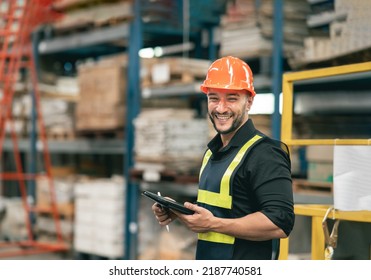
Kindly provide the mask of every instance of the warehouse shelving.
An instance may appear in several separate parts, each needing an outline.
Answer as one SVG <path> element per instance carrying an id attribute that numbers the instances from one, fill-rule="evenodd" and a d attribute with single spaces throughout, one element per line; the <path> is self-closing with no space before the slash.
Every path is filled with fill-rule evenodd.
<path id="1" fill-rule="evenodd" d="M 172 43 L 173 38 L 181 38 L 183 30 L 182 29 L 147 26 L 144 33 L 141 21 L 141 5 L 136 0 L 133 7 L 134 15 L 134 21 L 129 24 L 125 23 L 106 27 L 102 27 L 98 30 L 86 30 L 68 35 L 54 36 L 52 30 L 48 27 L 35 31 L 34 42 L 34 50 L 39 70 L 44 58 L 66 61 L 73 61 L 78 59 L 120 52 L 128 52 L 130 70 L 128 74 L 127 101 L 127 116 L 126 135 L 125 139 L 84 139 L 48 140 L 49 151 L 55 156 L 65 154 L 124 155 L 124 176 L 128 177 L 128 172 L 133 164 L 133 133 L 132 121 L 140 110 L 140 102 L 141 96 L 139 82 L 139 59 L 137 55 L 144 42 L 148 45 L 159 39 L 166 37 L 168 41 Z M 127 234 L 125 258 L 134 258 L 136 247 L 136 232 L 132 230 L 136 220 L 138 193 L 136 182 L 129 182 L 127 197 Z M 35 133 L 31 131 L 30 139 L 22 139 L 19 144 L 21 152 L 25 153 L 27 157 L 31 154 L 35 166 L 36 154 L 40 149 L 35 137 Z M 218 1 L 210 11 L 210 15 L 205 14 L 196 21 L 192 20 L 192 24 L 201 21 L 205 22 L 205 28 L 214 26 L 215 17 L 213 14 L 217 6 L 224 1 Z M 190 94 L 198 92 L 195 84 L 179 90 L 180 94 Z M 198 36 L 192 26 L 190 34 L 191 37 Z M 151 97 L 156 96 L 160 91 L 150 90 Z M 10 143 L 6 140 L 4 149 L 8 151 Z M 174 88 L 168 92 L 174 94 Z M 142 38 L 145 31 L 147 38 Z M 197 50 L 199 54 L 203 51 L 199 49 Z M 128 43 L 130 37 L 130 46 Z"/>
<path id="2" fill-rule="evenodd" d="M 126 150 L 124 141 L 119 139 L 74 139 L 72 140 L 48 140 L 48 145 L 50 153 L 83 154 L 125 154 Z M 20 151 L 26 153 L 30 151 L 30 141 L 27 139 L 21 139 L 18 143 Z M 12 143 L 8 138 L 4 143 L 4 151 L 12 151 Z M 37 145 L 37 150 L 40 151 L 41 149 L 40 145 Z"/>
<path id="3" fill-rule="evenodd" d="M 127 121 L 125 127 L 125 140 L 107 140 L 80 139 L 66 140 L 65 142 L 52 140 L 48 143 L 50 150 L 53 154 L 106 154 L 110 155 L 119 154 L 124 156 L 124 168 L 123 173 L 126 178 L 130 177 L 128 172 L 133 165 L 133 153 L 134 133 L 132 121 L 137 115 L 140 110 L 141 88 L 140 90 L 139 66 L 140 62 L 137 54 L 144 44 L 153 44 L 157 40 L 166 38 L 168 42 L 173 42 L 174 38 L 181 38 L 182 29 L 160 27 L 143 26 L 141 20 L 141 6 L 140 1 L 133 1 L 134 20 L 129 24 L 125 23 L 89 31 L 79 32 L 71 35 L 51 36 L 48 27 L 36 34 L 34 44 L 37 48 L 35 52 L 40 66 L 44 57 L 65 61 L 79 59 L 92 56 L 96 57 L 103 55 L 120 52 L 127 52 L 130 70 L 128 71 L 127 100 Z M 137 183 L 128 180 L 126 210 L 125 241 L 125 251 L 124 258 L 135 258 L 137 247 L 137 234 L 136 227 L 139 192 Z M 29 148 L 25 139 L 22 143 L 23 151 L 27 152 Z M 206 21 L 212 18 L 205 15 L 199 20 Z M 37 144 L 35 140 L 32 145 L 34 146 L 33 150 L 37 150 Z M 190 36 L 195 36 L 192 28 Z M 130 37 L 130 44 L 127 43 Z M 143 36 L 144 32 L 147 36 Z"/>
<path id="4" fill-rule="evenodd" d="M 130 178 L 129 172 L 134 163 L 133 153 L 134 133 L 132 122 L 141 110 L 141 98 L 174 97 L 189 97 L 200 96 L 199 82 L 187 84 L 150 88 L 140 88 L 140 63 L 137 54 L 142 47 L 155 45 L 167 36 L 168 42 L 172 43 L 181 37 L 182 29 L 159 26 L 147 26 L 141 22 L 141 6 L 140 1 L 134 1 L 134 20 L 130 24 L 124 23 L 113 26 L 103 27 L 98 30 L 86 31 L 71 35 L 66 35 L 53 37 L 48 35 L 48 29 L 41 30 L 42 38 L 38 43 L 37 53 L 40 59 L 44 56 L 61 57 L 65 58 L 78 59 L 82 57 L 97 56 L 113 53 L 128 53 L 130 69 L 128 79 L 127 122 L 125 139 L 72 139 L 64 141 L 54 140 L 48 140 L 49 149 L 52 154 L 92 154 L 123 155 L 125 160 L 123 173 L 125 177 Z M 270 73 L 257 73 L 254 77 L 255 88 L 259 91 L 272 90 L 275 96 L 275 112 L 273 116 L 272 127 L 274 138 L 280 138 L 280 132 L 279 95 L 281 91 L 281 79 L 283 71 L 282 42 L 282 11 L 283 1 L 274 1 L 275 6 L 275 17 L 274 25 L 276 29 L 273 42 L 273 56 L 267 58 L 261 57 L 257 60 L 263 70 Z M 140 188 L 151 189 L 163 188 L 163 192 L 171 194 L 171 189 L 182 190 L 178 194 L 188 196 L 195 196 L 197 187 L 194 183 L 151 182 L 135 181 L 128 180 L 126 231 L 125 258 L 130 259 L 136 257 L 137 239 L 137 213 Z M 192 39 L 196 41 L 195 56 L 205 57 L 204 52 L 208 52 L 208 58 L 212 60 L 216 58 L 216 44 L 210 43 L 207 50 L 200 48 L 200 40 L 196 32 L 191 32 Z M 328 78 L 315 83 L 299 82 L 296 86 L 299 91 L 305 91 L 309 89 L 318 89 L 328 90 Z M 202 27 L 209 31 L 209 42 L 213 42 L 213 27 L 218 23 L 208 15 L 204 20 L 211 19 Z M 345 78 L 351 80 L 360 80 L 367 90 L 369 78 L 365 73 L 361 76 Z M 20 140 L 20 150 L 26 153 L 30 152 L 30 140 Z M 344 79 L 330 81 L 335 85 L 346 84 Z M 297 195 L 298 201 L 306 201 L 305 197 Z M 5 142 L 4 149 L 10 149 L 9 143 Z M 310 1 L 314 4 L 327 1 Z M 272 58 L 272 64 L 264 64 Z M 200 16 L 197 22 L 202 20 Z M 182 1 L 175 1 L 179 4 Z"/>

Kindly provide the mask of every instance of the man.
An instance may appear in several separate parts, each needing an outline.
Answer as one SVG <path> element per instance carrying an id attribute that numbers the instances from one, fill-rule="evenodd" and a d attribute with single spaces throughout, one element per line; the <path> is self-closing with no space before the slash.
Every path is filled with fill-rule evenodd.
<path id="1" fill-rule="evenodd" d="M 246 63 L 237 58 L 229 56 L 216 60 L 210 67 L 201 89 L 207 95 L 208 103 L 208 115 L 218 134 L 210 141 L 201 166 L 197 204 L 187 202 L 183 205 L 196 212 L 192 215 L 184 215 L 174 211 L 167 211 L 154 204 L 152 208 L 160 225 L 167 225 L 176 218 L 186 225 L 189 229 L 198 234 L 196 259 L 272 259 L 272 253 L 277 240 L 288 237 L 294 225 L 293 198 L 290 159 L 286 145 L 270 138 L 256 130 L 248 114 L 256 94 L 254 89 L 252 71 Z"/>

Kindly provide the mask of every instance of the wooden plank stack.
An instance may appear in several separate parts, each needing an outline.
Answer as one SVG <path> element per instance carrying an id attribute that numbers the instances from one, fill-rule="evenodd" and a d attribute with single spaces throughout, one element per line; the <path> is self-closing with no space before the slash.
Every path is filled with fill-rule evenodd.
<path id="1" fill-rule="evenodd" d="M 267 55 L 271 53 L 272 49 L 272 44 L 270 40 L 264 37 L 258 25 L 258 14 L 254 0 L 238 0 L 233 4 L 229 4 L 225 15 L 221 19 L 221 33 L 220 56 L 231 55 L 242 57 L 257 57 L 261 55 Z"/>
<path id="2" fill-rule="evenodd" d="M 54 4 L 54 8 L 63 12 L 63 16 L 58 19 L 53 25 L 54 31 L 59 34 L 69 32 L 75 32 L 76 30 L 94 28 L 104 25 L 113 25 L 123 21 L 131 20 L 133 15 L 132 12 L 132 1 L 128 0 L 93 1 L 79 0 L 62 0 Z"/>
<path id="3" fill-rule="evenodd" d="M 309 30 L 306 22 L 307 16 L 310 12 L 310 7 L 307 1 L 303 0 L 285 0 L 283 7 L 283 44 L 284 55 L 288 57 L 294 52 L 303 47 L 304 40 L 309 34 Z M 274 16 L 274 5 L 273 0 L 262 1 L 259 11 L 259 24 L 262 34 L 267 38 L 273 41 L 274 23 L 273 24 Z"/>
<path id="4" fill-rule="evenodd" d="M 135 150 L 136 164 L 135 168 L 147 170 L 147 169 L 160 171 L 165 170 L 170 170 L 178 172 L 180 174 L 193 174 L 198 172 L 203 154 L 205 150 L 208 139 L 208 124 L 206 119 L 194 119 L 195 112 L 190 109 L 169 109 L 149 109 L 141 113 L 134 121 L 135 129 Z"/>
<path id="5" fill-rule="evenodd" d="M 245 58 L 250 58 L 271 55 L 273 46 L 272 42 L 274 29 L 273 24 L 273 1 L 261 1 L 260 7 L 256 7 L 256 0 L 238 0 L 233 3 L 228 5 L 226 13 L 222 18 L 221 23 L 221 41 L 220 56 L 233 55 Z M 286 0 L 283 8 L 284 18 L 283 28 L 284 36 L 284 55 L 289 56 L 292 52 L 297 50 L 302 47 L 304 38 L 308 35 L 308 29 L 306 25 L 306 16 L 309 12 L 309 7 L 307 2 L 303 0 L 299 1 Z"/>
<path id="6" fill-rule="evenodd" d="M 327 36 L 310 36 L 304 40 L 304 48 L 293 55 L 289 63 L 294 68 L 299 68 L 305 65 L 333 60 L 343 57 L 350 56 L 352 62 L 359 62 L 368 61 L 370 56 L 371 40 L 370 34 L 371 32 L 371 18 L 369 12 L 371 8 L 371 2 L 367 0 L 358 0 L 352 1 L 338 0 L 334 2 L 335 4 L 334 9 L 331 13 L 332 16 L 328 23 L 329 31 Z M 319 18 L 321 16 L 328 18 L 330 12 L 323 12 L 316 16 Z M 355 56 L 355 54 L 362 51 L 363 55 Z"/>

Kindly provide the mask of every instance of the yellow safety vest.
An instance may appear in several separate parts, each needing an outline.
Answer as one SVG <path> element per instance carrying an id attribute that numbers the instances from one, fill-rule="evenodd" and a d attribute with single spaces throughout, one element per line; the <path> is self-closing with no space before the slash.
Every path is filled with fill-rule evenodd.
<path id="1" fill-rule="evenodd" d="M 197 202 L 212 206 L 218 207 L 226 209 L 232 209 L 231 183 L 231 176 L 241 161 L 253 145 L 264 137 L 260 135 L 256 135 L 245 143 L 237 153 L 227 168 L 222 177 L 220 184 L 220 192 L 218 193 L 202 189 L 198 189 L 198 195 Z M 234 244 L 235 240 L 235 237 L 228 235 L 215 232 L 207 232 L 205 233 L 198 233 L 198 239 L 201 240 L 211 242 L 229 244 Z M 208 149 L 204 156 L 201 168 L 199 177 L 201 178 L 202 173 L 207 165 L 212 154 L 213 153 Z"/>

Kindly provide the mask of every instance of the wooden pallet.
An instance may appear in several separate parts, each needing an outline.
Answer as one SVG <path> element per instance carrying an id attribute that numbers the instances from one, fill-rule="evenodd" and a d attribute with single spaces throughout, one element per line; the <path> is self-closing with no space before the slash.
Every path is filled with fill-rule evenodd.
<path id="1" fill-rule="evenodd" d="M 47 138 L 51 140 L 71 140 L 76 138 L 75 132 L 71 130 L 53 130 L 47 132 Z"/>
<path id="2" fill-rule="evenodd" d="M 66 12 L 62 18 L 53 24 L 54 32 L 59 35 L 63 35 L 85 31 L 99 28 L 107 26 L 113 26 L 125 22 L 129 22 L 133 16 L 131 10 L 131 5 L 130 1 L 121 1 L 117 3 L 97 3 L 97 5 L 90 6 L 83 8 L 79 9 L 75 9 L 69 12 Z"/>
<path id="3" fill-rule="evenodd" d="M 75 132 L 77 137 L 89 138 L 96 139 L 109 139 L 113 138 L 118 139 L 123 139 L 124 137 L 124 128 L 120 127 L 116 129 L 96 130 L 80 130 Z"/>
<path id="4" fill-rule="evenodd" d="M 333 183 L 331 182 L 322 182 L 310 181 L 302 179 L 294 179 L 293 182 L 293 192 L 296 193 L 304 194 L 323 195 L 329 195 L 333 194 Z"/>
<path id="5" fill-rule="evenodd" d="M 74 204 L 72 203 L 61 203 L 56 205 L 57 208 L 57 212 L 60 217 L 67 219 L 73 219 L 74 215 Z M 35 207 L 34 212 L 36 212 L 39 214 L 44 214 L 51 215 L 53 212 L 51 206 L 52 205 L 44 204 L 39 204 Z"/>
<path id="6" fill-rule="evenodd" d="M 161 171 L 155 170 L 143 170 L 133 169 L 130 171 L 130 175 L 132 179 L 137 180 L 151 182 L 164 182 L 187 183 L 198 183 L 198 176 L 194 175 L 178 174 L 177 172 L 170 170 L 165 170 Z"/>

